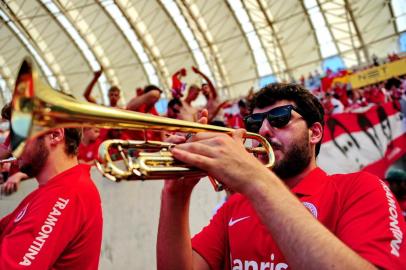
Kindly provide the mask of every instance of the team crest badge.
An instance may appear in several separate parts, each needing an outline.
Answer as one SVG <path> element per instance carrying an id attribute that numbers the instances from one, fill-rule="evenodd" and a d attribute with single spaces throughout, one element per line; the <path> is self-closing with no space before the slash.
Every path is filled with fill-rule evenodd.
<path id="1" fill-rule="evenodd" d="M 314 204 L 307 202 L 302 202 L 305 207 L 310 211 L 315 218 L 319 217 L 318 216 L 318 212 L 316 206 Z"/>

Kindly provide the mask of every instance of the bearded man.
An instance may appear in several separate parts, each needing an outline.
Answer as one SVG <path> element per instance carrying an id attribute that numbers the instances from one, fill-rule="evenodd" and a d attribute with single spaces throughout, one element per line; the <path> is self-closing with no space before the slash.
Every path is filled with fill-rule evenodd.
<path id="1" fill-rule="evenodd" d="M 36 138 L 28 141 L 21 156 L 18 160 L 20 171 L 37 180 L 39 187 L 27 196 L 13 212 L 0 220 L 0 269 L 98 269 L 102 232 L 102 216 L 100 196 L 94 184 L 90 178 L 89 165 L 78 164 L 77 155 L 77 150 L 81 137 L 81 130 L 72 128 L 58 128 Z"/>
<path id="2" fill-rule="evenodd" d="M 267 139 L 273 148 L 276 160 L 273 169 L 268 169 L 256 158 L 247 152 L 243 144 L 244 130 L 237 130 L 230 135 L 214 133 L 199 133 L 189 141 L 179 144 L 171 150 L 174 158 L 203 170 L 237 193 L 230 198 L 217 212 L 208 225 L 190 241 L 188 215 L 191 193 L 198 179 L 186 179 L 175 181 L 166 181 L 163 189 L 157 247 L 157 257 L 158 269 L 193 269 L 197 270 L 222 269 L 242 270 L 321 269 L 405 269 L 406 251 L 404 240 L 406 229 L 399 207 L 386 184 L 376 176 L 364 172 L 336 175 L 328 175 L 316 165 L 316 157 L 319 152 L 323 134 L 324 114 L 322 105 L 309 91 L 296 84 L 277 84 L 269 84 L 256 94 L 253 103 L 253 113 L 245 118 L 246 130 L 258 133 Z"/>

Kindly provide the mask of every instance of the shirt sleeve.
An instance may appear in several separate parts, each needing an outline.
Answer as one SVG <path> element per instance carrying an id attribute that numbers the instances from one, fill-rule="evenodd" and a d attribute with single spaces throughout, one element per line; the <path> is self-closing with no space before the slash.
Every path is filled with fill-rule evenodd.
<path id="1" fill-rule="evenodd" d="M 202 229 L 202 231 L 195 235 L 192 240 L 192 246 L 195 251 L 204 258 L 206 262 L 210 265 L 211 269 L 224 269 L 224 260 L 227 255 L 228 245 L 228 234 L 226 230 L 226 220 L 228 204 L 227 201 L 216 213 L 212 218 L 210 222 L 207 226 Z"/>
<path id="2" fill-rule="evenodd" d="M 353 250 L 368 261 L 381 268 L 386 269 L 406 269 L 405 261 L 406 257 L 406 247 L 404 241 L 406 226 L 401 213 L 400 208 L 394 196 L 384 182 L 375 176 L 365 173 L 361 173 L 349 186 L 343 197 L 343 203 L 342 214 L 338 222 L 337 232 L 337 236 Z"/>
<path id="3" fill-rule="evenodd" d="M 70 242 L 74 233 L 79 227 L 80 211 L 75 211 L 75 205 L 79 202 L 74 198 L 70 198 L 69 195 L 58 195 L 54 194 L 41 194 L 42 196 L 31 201 L 25 216 L 21 218 L 11 231 L 5 236 L 0 244 L 0 270 L 21 269 L 50 269 L 56 260 Z"/>

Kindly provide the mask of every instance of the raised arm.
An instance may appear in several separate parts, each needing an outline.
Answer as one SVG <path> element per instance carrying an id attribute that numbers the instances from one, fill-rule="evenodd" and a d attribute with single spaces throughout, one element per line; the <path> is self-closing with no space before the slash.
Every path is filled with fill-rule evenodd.
<path id="1" fill-rule="evenodd" d="M 230 105 L 230 101 L 228 100 L 227 100 L 223 102 L 218 105 L 213 112 L 211 112 L 209 119 L 208 117 L 209 123 L 216 117 L 220 110 Z"/>
<path id="2" fill-rule="evenodd" d="M 184 85 L 181 80 L 182 77 L 186 76 L 186 70 L 187 69 L 183 68 L 179 70 L 172 75 L 172 94 L 174 98 L 179 98 L 183 96 L 182 92 L 184 89 Z"/>
<path id="3" fill-rule="evenodd" d="M 187 69 L 183 68 L 179 70 L 172 75 L 172 81 L 173 83 L 172 87 L 174 87 L 177 85 L 174 85 L 174 83 L 176 80 L 180 80 L 182 78 L 180 77 L 186 76 L 186 70 Z"/>
<path id="4" fill-rule="evenodd" d="M 84 91 L 84 96 L 87 101 L 94 103 L 96 103 L 96 100 L 91 95 L 91 93 L 96 83 L 101 75 L 103 71 L 103 69 L 99 69 L 101 70 L 94 72 L 94 76 L 92 80 L 88 85 L 86 88 L 85 93 Z"/>
<path id="5" fill-rule="evenodd" d="M 160 92 L 157 90 L 153 90 L 138 96 L 136 96 L 131 99 L 128 103 L 126 108 L 127 110 L 138 111 L 141 106 L 145 104 L 148 107 L 152 106 L 157 102 L 160 97 Z"/>
<path id="6" fill-rule="evenodd" d="M 212 94 L 213 99 L 217 99 L 218 95 L 216 90 L 211 80 L 203 73 L 198 69 L 196 67 L 192 66 L 192 70 L 197 74 L 204 78 L 204 79 L 208 85 Z"/>

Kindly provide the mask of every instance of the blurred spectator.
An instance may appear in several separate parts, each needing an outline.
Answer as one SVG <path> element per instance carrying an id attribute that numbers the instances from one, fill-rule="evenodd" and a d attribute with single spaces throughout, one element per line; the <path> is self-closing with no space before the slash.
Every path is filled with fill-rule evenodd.
<path id="1" fill-rule="evenodd" d="M 392 54 L 388 53 L 388 61 L 391 62 L 399 60 L 400 58 L 394 51 Z"/>
<path id="2" fill-rule="evenodd" d="M 159 99 L 162 92 L 162 90 L 158 87 L 154 85 L 149 85 L 145 87 L 142 95 L 132 98 L 128 103 L 126 109 L 139 112 L 148 113 L 155 115 L 159 115 L 155 108 L 155 104 Z"/>
<path id="3" fill-rule="evenodd" d="M 305 86 L 306 83 L 304 75 L 301 75 L 300 80 L 299 78 L 300 84 L 300 85 Z"/>
<path id="4" fill-rule="evenodd" d="M 369 104 L 370 103 L 371 103 L 379 105 L 385 103 L 387 100 L 386 90 L 384 87 L 380 88 L 380 85 L 369 85 L 371 86 L 366 86 L 364 92 L 364 96 Z"/>
<path id="5" fill-rule="evenodd" d="M 344 112 L 344 106 L 338 99 L 334 97 L 331 93 L 327 92 L 325 95 L 325 97 L 322 101 L 322 104 L 324 108 L 326 116 L 327 115 L 336 114 L 336 113 L 340 113 Z"/>
<path id="6" fill-rule="evenodd" d="M 199 110 L 198 108 L 193 107 L 192 102 L 196 100 L 200 92 L 200 88 L 197 85 L 193 84 L 189 87 L 186 97 L 182 100 L 175 97 L 169 101 L 168 106 L 168 110 L 167 117 L 171 118 L 184 120 L 191 121 L 196 121 Z"/>
<path id="7" fill-rule="evenodd" d="M 172 96 L 175 98 L 179 98 L 183 97 L 183 91 L 185 90 L 186 84 L 181 81 L 181 78 L 185 76 L 186 76 L 187 73 L 185 68 L 183 68 L 179 70 L 172 75 L 172 90 L 171 88 Z"/>
<path id="8" fill-rule="evenodd" d="M 345 111 L 348 112 L 355 112 L 361 108 L 366 106 L 368 105 L 365 99 L 362 95 L 362 90 L 354 90 L 348 92 L 349 101 L 349 105 L 346 109 Z"/>
<path id="9" fill-rule="evenodd" d="M 195 73 L 201 76 L 205 81 L 201 86 L 201 90 L 207 101 L 205 108 L 208 110 L 208 119 L 209 123 L 221 126 L 225 126 L 224 121 L 224 113 L 222 109 L 225 103 L 220 102 L 217 92 L 213 84 L 209 78 L 197 68 L 193 66 L 192 69 Z"/>
<path id="10" fill-rule="evenodd" d="M 1 174 L 1 178 L 0 183 L 3 183 L 1 187 L 0 193 L 7 195 L 9 195 L 17 191 L 19 186 L 19 183 L 24 180 L 28 179 L 27 175 L 19 171 L 18 166 L 18 161 L 11 161 L 13 162 L 8 162 L 0 165 Z M 9 135 L 1 145 L 0 143 L 0 159 L 5 159 L 11 157 L 11 152 L 9 148 L 10 141 L 10 137 Z M 2 120 L 10 122 L 11 116 L 11 103 L 6 103 L 3 107 L 1 111 Z"/>
<path id="11" fill-rule="evenodd" d="M 98 128 L 86 127 L 88 128 L 83 128 L 83 133 L 81 141 L 78 150 L 78 159 L 80 163 L 93 164 L 95 160 L 99 159 L 98 154 L 98 150 L 100 145 L 102 141 L 100 137 L 100 129 Z"/>
<path id="12" fill-rule="evenodd" d="M 104 128 L 100 130 L 100 134 L 99 139 L 102 141 L 109 139 L 124 139 L 128 136 L 122 130 L 114 129 L 108 129 Z M 119 105 L 119 102 L 121 98 L 121 90 L 116 86 L 111 86 L 108 92 L 109 104 L 110 107 L 121 108 Z M 84 93 L 84 96 L 87 101 L 93 103 L 97 103 L 94 97 L 91 96 L 91 93 L 97 81 L 103 72 L 103 68 L 101 70 L 94 72 L 94 76 L 92 80 L 87 87 Z M 136 96 L 142 93 L 144 89 L 136 88 Z"/>
<path id="13" fill-rule="evenodd" d="M 168 102 L 167 117 L 170 118 L 177 119 L 181 109 L 182 105 L 182 103 L 180 99 L 178 98 L 173 98 Z"/>
<path id="14" fill-rule="evenodd" d="M 192 102 L 196 100 L 199 95 L 200 91 L 201 91 L 199 87 L 197 85 L 193 84 L 189 87 L 188 93 L 185 99 L 183 100 L 189 105 L 191 105 Z"/>
<path id="15" fill-rule="evenodd" d="M 227 126 L 233 128 L 237 129 L 238 128 L 245 128 L 244 119 L 244 117 L 248 115 L 249 113 L 249 108 L 246 102 L 242 99 L 240 99 L 237 104 L 238 108 L 238 112 L 228 117 Z"/>
<path id="16" fill-rule="evenodd" d="M 374 54 L 373 53 L 372 58 L 373 66 L 379 66 L 379 64 L 378 57 Z"/>
<path id="17" fill-rule="evenodd" d="M 395 196 L 399 203 L 404 217 L 406 220 L 406 172 L 403 170 L 397 169 L 393 169 L 388 172 L 386 179 L 389 184 L 391 190 Z"/>
<path id="18" fill-rule="evenodd" d="M 94 76 L 92 80 L 87 87 L 84 93 L 84 96 L 87 101 L 93 103 L 97 103 L 94 97 L 91 96 L 91 93 L 96 83 L 103 72 L 103 68 L 101 70 L 94 72 Z M 121 97 L 120 90 L 117 86 L 113 86 L 109 89 L 108 94 L 109 102 L 109 106 L 114 107 L 118 107 L 118 103 Z"/>
<path id="19" fill-rule="evenodd" d="M 144 93 L 144 89 L 141 87 L 137 87 L 135 91 L 136 95 L 136 96 L 140 96 Z"/>
<path id="20" fill-rule="evenodd" d="M 348 107 L 349 106 L 349 102 L 347 92 L 347 85 L 343 83 L 339 82 L 336 82 L 333 87 L 334 94 L 337 96 L 339 101 L 343 104 L 344 108 Z"/>
<path id="21" fill-rule="evenodd" d="M 155 107 L 156 102 L 159 100 L 162 90 L 158 87 L 154 85 L 149 85 L 145 87 L 142 95 L 132 98 L 128 103 L 126 109 L 129 110 L 144 113 L 150 114 L 158 116 L 159 115 Z M 146 131 L 145 133 L 138 131 L 127 131 L 126 136 L 132 139 L 153 140 L 158 140 L 158 141 L 162 140 L 162 136 L 160 132 L 154 131 Z"/>

